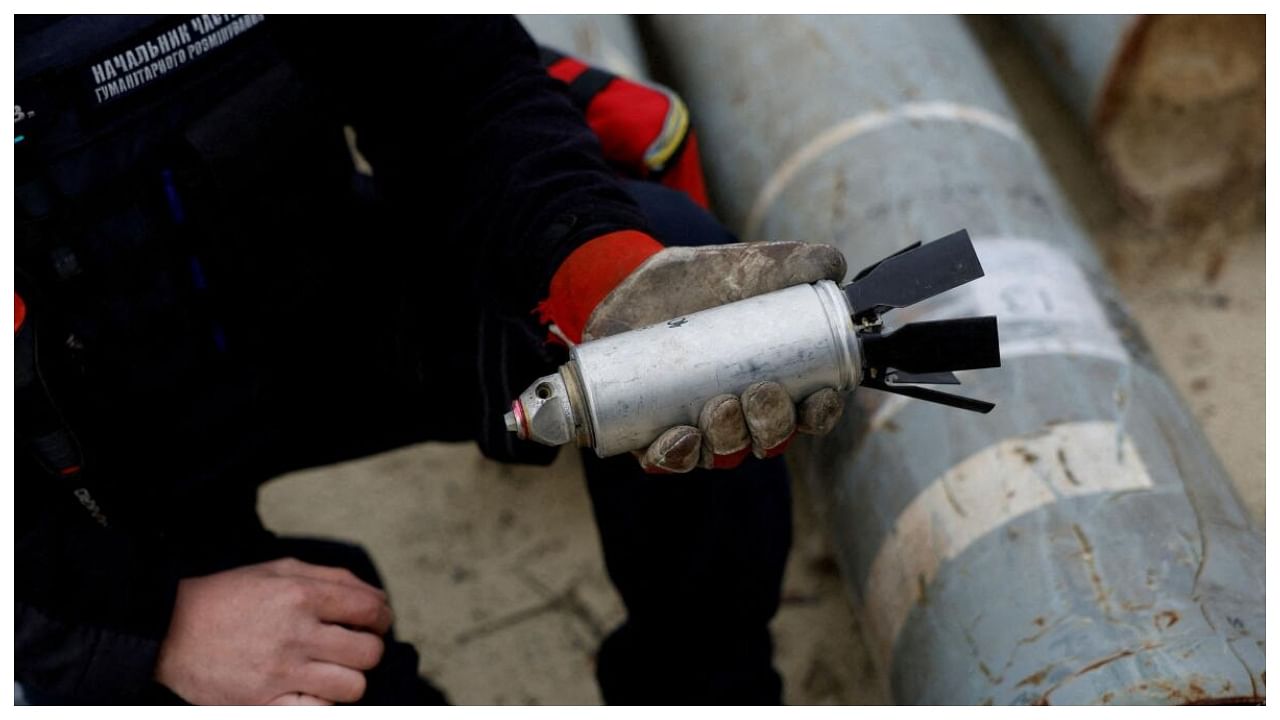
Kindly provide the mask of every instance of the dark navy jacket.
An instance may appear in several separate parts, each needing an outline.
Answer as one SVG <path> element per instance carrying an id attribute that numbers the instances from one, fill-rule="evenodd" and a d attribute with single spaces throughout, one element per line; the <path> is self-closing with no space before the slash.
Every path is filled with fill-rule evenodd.
<path id="1" fill-rule="evenodd" d="M 610 230 L 645 227 L 638 211 L 600 157 L 597 143 L 580 116 L 541 67 L 534 43 L 511 18 L 263 18 L 259 16 L 16 18 L 16 282 L 39 336 L 40 368 L 52 401 L 79 443 L 86 478 L 94 482 L 114 523 L 98 527 L 24 446 L 24 409 L 16 408 L 16 679 L 39 693 L 83 700 L 125 700 L 148 683 L 168 623 L 177 579 L 251 560 L 262 533 L 253 510 L 257 483 L 279 472 L 426 437 L 477 440 L 488 455 L 506 460 L 548 461 L 549 451 L 512 441 L 501 424 L 503 408 L 516 391 L 556 363 L 531 313 L 560 261 L 581 243 Z M 349 126 L 374 169 L 373 180 L 354 172 L 343 129 Z"/>

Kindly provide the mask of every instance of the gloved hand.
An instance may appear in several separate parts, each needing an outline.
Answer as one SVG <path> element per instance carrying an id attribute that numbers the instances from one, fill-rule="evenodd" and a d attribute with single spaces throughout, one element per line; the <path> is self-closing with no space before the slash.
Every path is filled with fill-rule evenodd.
<path id="1" fill-rule="evenodd" d="M 637 238 L 622 239 L 617 232 L 578 248 L 563 264 L 553 280 L 551 297 L 542 309 L 572 341 L 599 338 L 783 288 L 824 279 L 840 281 L 847 270 L 843 256 L 835 247 L 794 242 L 665 248 L 641 233 L 630 233 L 652 243 L 646 248 Z M 805 398 L 791 398 L 777 382 L 759 382 L 746 389 L 741 396 L 721 395 L 705 403 L 696 426 L 675 426 L 664 432 L 645 450 L 637 453 L 643 467 L 650 472 L 687 472 L 695 467 L 728 468 L 738 465 L 750 451 L 762 459 L 783 453 L 797 431 L 820 435 L 829 432 L 843 412 L 843 397 L 833 388 L 822 389 Z M 612 276 L 628 265 L 632 269 L 620 278 Z M 574 298 L 582 302 L 567 302 L 562 298 Z"/>

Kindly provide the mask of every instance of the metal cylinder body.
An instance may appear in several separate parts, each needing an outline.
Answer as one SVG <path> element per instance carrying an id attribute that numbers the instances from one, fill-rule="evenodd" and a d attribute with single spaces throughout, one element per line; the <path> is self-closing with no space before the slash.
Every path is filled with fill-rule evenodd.
<path id="1" fill-rule="evenodd" d="M 833 281 L 821 281 L 812 285 L 800 285 L 695 313 L 644 328 L 578 345 L 570 354 L 585 405 L 592 445 L 601 458 L 644 447 L 674 425 L 696 425 L 703 404 L 719 394 L 740 394 L 753 383 L 766 380 L 779 382 L 796 401 L 824 387 L 851 389 L 862 374 L 857 340 L 845 297 Z"/>
<path id="2" fill-rule="evenodd" d="M 1265 158 L 1265 32 L 1263 16 L 1233 15 L 1046 15 L 1015 17 L 1018 24 L 1069 107 L 1087 124 L 1102 158 L 1130 206 L 1155 224 L 1205 220 L 1222 215 L 1227 202 L 1256 202 L 1262 188 Z"/>
<path id="3" fill-rule="evenodd" d="M 951 17 L 654 17 L 655 49 L 698 122 L 712 194 L 723 217 L 748 240 L 804 240 L 837 244 L 854 268 L 955 227 L 968 227 L 988 277 L 890 317 L 896 322 L 995 313 L 1001 320 L 1002 370 L 962 375 L 971 394 L 997 401 L 997 410 L 981 417 L 878 393 L 859 393 L 841 426 L 809 446 L 799 468 L 825 503 L 842 569 L 896 702 L 929 704 L 1116 703 L 1257 699 L 1265 694 L 1264 547 L 1200 430 L 1155 363 L 962 21 Z"/>

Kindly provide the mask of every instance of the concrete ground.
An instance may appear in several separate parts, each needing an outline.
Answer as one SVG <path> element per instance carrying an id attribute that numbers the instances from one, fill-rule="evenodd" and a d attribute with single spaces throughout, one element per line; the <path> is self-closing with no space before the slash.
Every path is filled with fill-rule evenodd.
<path id="1" fill-rule="evenodd" d="M 460 704 L 589 704 L 601 701 L 593 677 L 593 653 L 601 637 L 624 616 L 622 607 L 605 574 L 590 507 L 576 454 L 565 451 L 549 469 L 507 467 L 484 460 L 473 446 L 426 443 L 360 461 L 283 476 L 264 487 L 259 506 L 268 525 L 280 533 L 340 537 L 366 546 L 378 563 L 390 591 L 400 635 L 418 646 L 422 670 Z M 1023 45 L 991 19 L 975 19 L 973 27 L 1056 175 L 1110 264 L 1118 284 L 1173 381 L 1199 419 L 1255 518 L 1264 528 L 1264 359 L 1265 241 L 1260 211 L 1239 213 L 1198 230 L 1154 231 L 1133 223 L 1117 205 L 1077 123 L 1048 88 Z M 783 605 L 773 626 L 789 704 L 866 704 L 886 701 L 803 483 L 796 483 L 796 537 L 785 580 Z"/>

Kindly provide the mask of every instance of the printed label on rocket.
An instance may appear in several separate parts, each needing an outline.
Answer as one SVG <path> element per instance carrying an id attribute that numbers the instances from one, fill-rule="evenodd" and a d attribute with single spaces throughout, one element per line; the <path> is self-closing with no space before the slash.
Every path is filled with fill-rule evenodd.
<path id="1" fill-rule="evenodd" d="M 1023 356 L 1059 354 L 1092 356 L 1128 364 L 1130 358 L 1081 269 L 1067 253 L 1039 241 L 1013 238 L 974 239 L 976 250 L 986 274 L 985 278 L 917 307 L 908 321 L 926 320 L 972 315 L 997 315 L 1000 320 L 1000 348 L 1003 359 Z"/>

